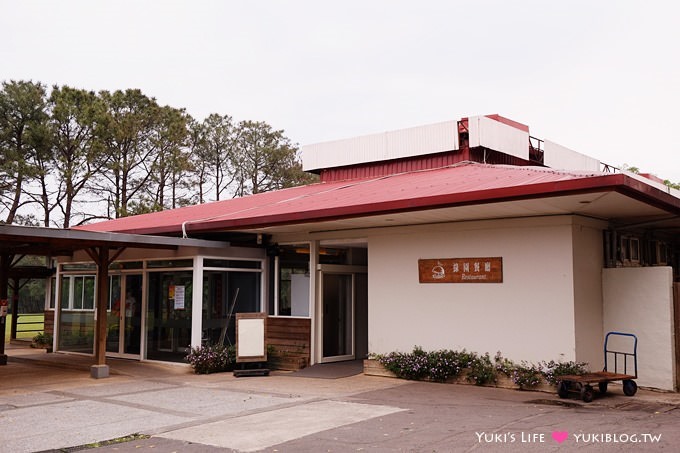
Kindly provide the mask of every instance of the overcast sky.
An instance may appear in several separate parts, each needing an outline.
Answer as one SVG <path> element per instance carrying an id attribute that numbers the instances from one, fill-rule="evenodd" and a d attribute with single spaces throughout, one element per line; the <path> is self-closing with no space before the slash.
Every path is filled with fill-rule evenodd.
<path id="1" fill-rule="evenodd" d="M 495 112 L 528 125 L 532 136 L 548 139 L 614 165 L 630 164 L 680 183 L 680 1 L 473 0 L 456 1 L 239 1 L 61 1 L 0 0 L 0 81 L 24 79 L 93 90 L 138 88 L 163 104 L 184 108 L 198 120 L 212 113 L 229 114 L 237 120 L 265 120 L 299 145 Z"/>

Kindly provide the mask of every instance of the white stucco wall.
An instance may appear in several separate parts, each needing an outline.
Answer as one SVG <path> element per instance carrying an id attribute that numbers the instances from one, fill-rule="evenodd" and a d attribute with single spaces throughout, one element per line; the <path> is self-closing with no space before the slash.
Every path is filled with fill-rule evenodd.
<path id="1" fill-rule="evenodd" d="M 586 362 L 593 371 L 601 370 L 603 366 L 603 355 L 602 351 L 603 337 L 602 268 L 604 267 L 602 229 L 605 225 L 597 222 L 581 218 L 574 218 L 573 233 L 574 298 L 576 360 L 580 362 Z"/>
<path id="2" fill-rule="evenodd" d="M 382 354 L 393 350 L 410 351 L 415 344 L 429 350 L 441 348 L 463 349 L 494 354 L 500 350 L 504 356 L 516 361 L 525 360 L 534 361 L 555 359 L 574 360 L 576 356 L 574 321 L 574 265 L 572 257 L 573 218 L 563 217 L 485 221 L 409 227 L 376 230 L 369 233 L 369 351 Z M 418 259 L 439 258 L 491 257 L 503 257 L 503 283 L 420 284 L 418 277 Z M 580 242 L 588 242 L 593 239 L 587 234 Z"/>
<path id="3" fill-rule="evenodd" d="M 604 331 L 619 331 L 636 334 L 638 338 L 638 385 L 668 390 L 674 390 L 674 356 L 672 279 L 672 267 L 643 267 L 641 268 L 612 268 L 603 270 L 604 320 Z"/>

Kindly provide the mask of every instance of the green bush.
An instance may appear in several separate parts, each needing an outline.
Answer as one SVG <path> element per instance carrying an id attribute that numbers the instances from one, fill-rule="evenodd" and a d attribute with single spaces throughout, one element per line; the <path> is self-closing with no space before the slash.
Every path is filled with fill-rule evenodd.
<path id="1" fill-rule="evenodd" d="M 466 367 L 469 360 L 468 355 L 465 351 L 460 352 L 449 350 L 440 350 L 427 353 L 427 364 L 428 372 L 427 377 L 431 380 L 438 382 L 444 382 L 451 378 L 458 376 L 462 370 Z"/>
<path id="2" fill-rule="evenodd" d="M 557 362 L 553 361 L 536 364 L 525 362 L 517 364 L 501 356 L 500 350 L 492 360 L 488 352 L 481 356 L 473 352 L 449 350 L 445 349 L 429 352 L 424 351 L 420 346 L 415 346 L 411 353 L 393 352 L 382 355 L 370 354 L 371 358 L 375 359 L 399 378 L 414 380 L 427 380 L 443 382 L 451 378 L 459 376 L 463 369 L 467 369 L 466 379 L 476 385 L 483 385 L 497 382 L 498 373 L 506 374 L 521 389 L 527 389 L 535 387 L 544 379 L 551 384 L 555 385 L 561 376 L 572 374 L 580 375 L 587 372 L 586 363 L 578 362 Z"/>
<path id="3" fill-rule="evenodd" d="M 234 371 L 236 351 L 234 346 L 224 346 L 207 344 L 193 349 L 187 354 L 186 359 L 191 365 L 197 374 L 206 374 L 229 371 Z"/>
<path id="4" fill-rule="evenodd" d="M 541 383 L 543 379 L 543 375 L 539 366 L 527 362 L 523 362 L 519 365 L 516 364 L 509 375 L 512 381 L 522 389 L 529 389 L 535 387 Z"/>
<path id="5" fill-rule="evenodd" d="M 415 346 L 411 353 L 392 352 L 386 355 L 376 356 L 377 360 L 388 370 L 394 373 L 397 377 L 412 380 L 425 379 L 428 375 L 428 356 L 421 347 Z"/>
<path id="6" fill-rule="evenodd" d="M 496 368 L 490 357 L 489 353 L 479 356 L 475 355 L 469 365 L 469 371 L 466 379 L 476 385 L 483 385 L 496 382 L 497 380 Z"/>
<path id="7" fill-rule="evenodd" d="M 40 332 L 33 337 L 32 340 L 36 345 L 48 346 L 52 346 L 53 342 L 52 336 L 48 333 Z"/>
<path id="8" fill-rule="evenodd" d="M 383 355 L 370 355 L 377 360 L 388 370 L 392 372 L 398 377 L 413 380 L 425 379 L 438 382 L 444 382 L 459 375 L 464 368 L 471 368 L 475 374 L 471 379 L 481 384 L 487 381 L 488 377 L 484 376 L 489 370 L 481 364 L 486 360 L 490 364 L 490 359 L 487 354 L 486 358 L 479 358 L 476 354 L 465 351 L 456 351 L 445 349 L 429 352 L 424 351 L 420 346 L 415 346 L 411 353 L 393 352 Z"/>
<path id="9" fill-rule="evenodd" d="M 555 386 L 562 376 L 569 375 L 581 375 L 588 372 L 587 363 L 583 362 L 575 362 L 571 361 L 565 362 L 556 362 L 553 360 L 541 363 L 542 372 L 547 382 Z"/>

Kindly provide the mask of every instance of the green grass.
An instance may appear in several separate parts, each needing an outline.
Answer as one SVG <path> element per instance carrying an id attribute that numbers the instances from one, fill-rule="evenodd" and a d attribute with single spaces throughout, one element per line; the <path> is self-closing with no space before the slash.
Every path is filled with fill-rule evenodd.
<path id="1" fill-rule="evenodd" d="M 23 332 L 21 330 L 34 330 L 38 329 L 42 330 L 44 326 L 44 314 L 34 314 L 30 315 L 20 315 L 19 320 L 20 323 L 17 327 L 17 339 L 33 338 L 38 332 L 33 331 Z M 11 330 L 12 315 L 8 314 L 5 320 L 5 341 L 9 343 Z"/>
<path id="2" fill-rule="evenodd" d="M 132 441 L 136 440 L 147 439 L 151 436 L 137 433 L 117 438 L 74 447 L 63 448 L 56 450 L 49 450 L 51 451 L 63 453 L 72 453 L 81 451 L 85 450 L 94 449 L 101 447 L 109 446 Z"/>

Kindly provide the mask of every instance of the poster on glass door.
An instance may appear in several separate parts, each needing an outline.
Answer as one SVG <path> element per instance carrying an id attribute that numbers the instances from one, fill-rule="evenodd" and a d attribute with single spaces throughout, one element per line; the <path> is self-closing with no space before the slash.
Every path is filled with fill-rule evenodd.
<path id="1" fill-rule="evenodd" d="M 169 299 L 174 300 L 174 310 L 185 310 L 185 285 L 169 285 Z"/>

